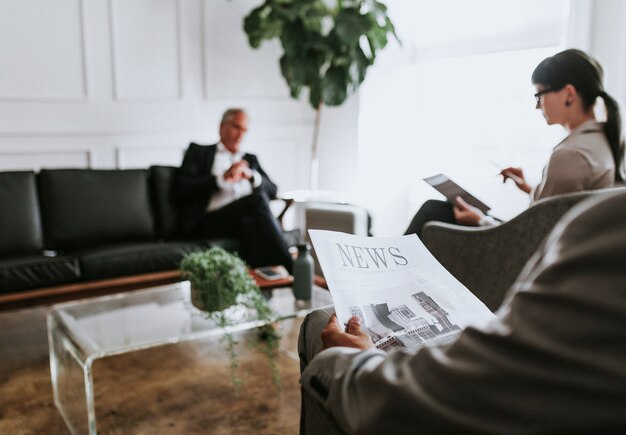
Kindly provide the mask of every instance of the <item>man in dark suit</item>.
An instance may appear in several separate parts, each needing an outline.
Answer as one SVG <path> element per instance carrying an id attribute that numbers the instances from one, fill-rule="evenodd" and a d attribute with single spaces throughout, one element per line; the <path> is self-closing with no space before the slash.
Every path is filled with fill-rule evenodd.
<path id="1" fill-rule="evenodd" d="M 282 264 L 291 272 L 292 266 L 292 259 L 278 223 L 270 211 L 269 200 L 276 197 L 277 188 L 261 167 L 255 155 L 241 152 L 240 145 L 247 130 L 247 114 L 241 109 L 229 109 L 223 114 L 220 126 L 220 142 L 208 146 L 191 143 L 184 157 L 177 183 L 177 195 L 184 203 L 182 207 L 182 225 L 186 233 L 210 238 L 221 237 L 234 237 L 239 240 L 241 257 L 253 267 Z"/>

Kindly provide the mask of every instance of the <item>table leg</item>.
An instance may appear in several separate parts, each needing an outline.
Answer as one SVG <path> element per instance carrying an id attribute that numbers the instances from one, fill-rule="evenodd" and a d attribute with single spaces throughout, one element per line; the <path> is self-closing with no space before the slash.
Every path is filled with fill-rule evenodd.
<path id="1" fill-rule="evenodd" d="M 48 334 L 50 354 L 50 366 L 54 403 L 72 434 L 96 434 L 96 425 L 93 390 L 92 367 L 92 360 L 83 361 L 70 340 L 65 334 L 63 328 L 60 328 L 54 316 L 48 315 Z"/>

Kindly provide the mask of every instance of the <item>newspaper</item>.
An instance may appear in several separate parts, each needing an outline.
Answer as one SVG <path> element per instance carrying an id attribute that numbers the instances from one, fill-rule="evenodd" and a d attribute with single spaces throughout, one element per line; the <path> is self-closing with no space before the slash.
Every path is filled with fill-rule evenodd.
<path id="1" fill-rule="evenodd" d="M 483 326 L 496 316 L 434 258 L 415 234 L 392 238 L 378 238 L 357 236 L 331 231 L 309 230 L 309 234 L 330 290 L 338 320 L 342 324 L 346 324 L 350 316 L 360 317 L 362 327 L 368 332 L 377 348 L 384 350 L 395 348 L 416 350 L 426 345 L 443 344 L 453 340 L 466 326 Z"/>

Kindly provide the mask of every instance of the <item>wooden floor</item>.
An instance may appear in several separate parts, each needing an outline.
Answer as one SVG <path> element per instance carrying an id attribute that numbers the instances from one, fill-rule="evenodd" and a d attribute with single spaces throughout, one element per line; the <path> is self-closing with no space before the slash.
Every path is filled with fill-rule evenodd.
<path id="1" fill-rule="evenodd" d="M 300 319 L 282 323 L 284 352 L 278 357 L 282 378 L 282 387 L 278 392 L 271 381 L 267 360 L 261 350 L 250 349 L 245 343 L 251 334 L 241 336 L 239 349 L 241 369 L 245 382 L 238 397 L 230 379 L 228 362 L 219 340 L 212 340 L 167 346 L 101 360 L 94 363 L 96 410 L 99 434 L 297 434 L 300 408 L 299 377 L 299 364 L 295 357 Z M 45 317 L 48 310 L 44 307 L 0 313 L 0 434 L 65 434 L 69 432 L 53 403 L 50 375 Z"/>

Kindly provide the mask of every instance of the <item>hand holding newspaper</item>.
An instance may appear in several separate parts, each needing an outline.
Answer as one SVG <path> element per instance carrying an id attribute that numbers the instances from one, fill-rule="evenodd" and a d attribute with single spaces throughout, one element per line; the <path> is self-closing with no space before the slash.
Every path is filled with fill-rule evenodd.
<path id="1" fill-rule="evenodd" d="M 317 230 L 308 230 L 330 290 L 338 320 L 345 325 L 351 316 L 359 316 L 363 330 L 368 332 L 377 348 L 385 350 L 397 347 L 415 350 L 425 345 L 442 344 L 451 341 L 467 326 L 482 326 L 494 318 L 494 314 L 434 258 L 416 235 L 387 238 L 362 237 L 336 232 Z"/>

